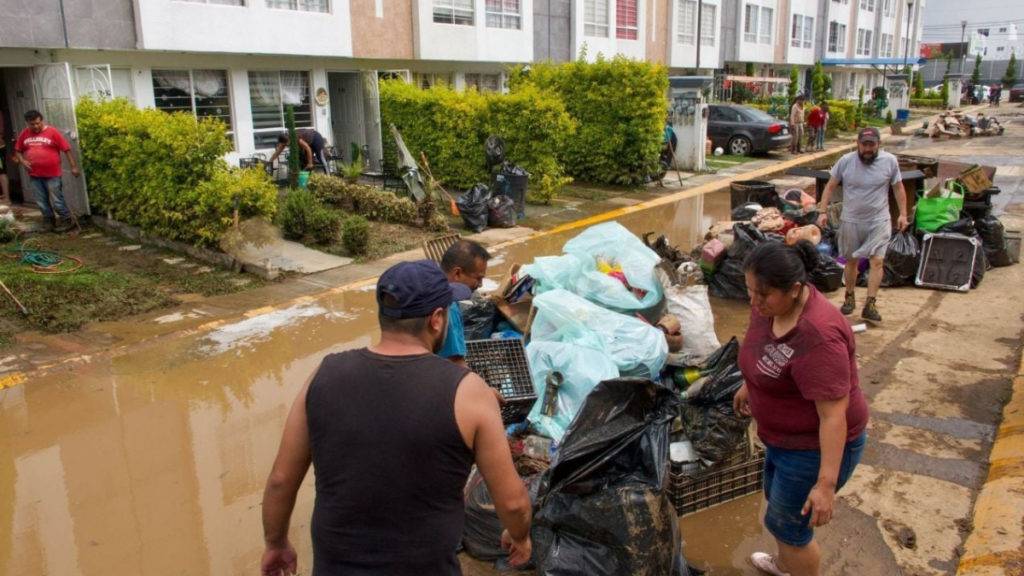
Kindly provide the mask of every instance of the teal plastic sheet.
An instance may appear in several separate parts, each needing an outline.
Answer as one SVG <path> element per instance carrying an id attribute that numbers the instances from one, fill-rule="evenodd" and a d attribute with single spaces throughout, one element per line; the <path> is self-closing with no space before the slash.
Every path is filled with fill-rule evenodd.
<path id="1" fill-rule="evenodd" d="M 561 442 L 566 430 L 590 393 L 601 381 L 619 378 L 618 367 L 603 351 L 565 342 L 546 342 L 532 341 L 526 348 L 532 380 L 537 396 L 537 400 L 528 416 L 531 426 L 537 433 L 551 438 L 557 443 Z M 547 377 L 554 372 L 562 373 L 563 380 L 558 390 L 557 411 L 553 416 L 542 415 L 546 399 Z"/>
<path id="2" fill-rule="evenodd" d="M 621 376 L 656 379 L 666 364 L 668 349 L 664 334 L 658 329 L 640 319 L 603 308 L 566 290 L 556 289 L 535 296 L 533 302 L 536 313 L 531 329 L 531 342 L 567 342 L 604 352 L 617 367 Z"/>

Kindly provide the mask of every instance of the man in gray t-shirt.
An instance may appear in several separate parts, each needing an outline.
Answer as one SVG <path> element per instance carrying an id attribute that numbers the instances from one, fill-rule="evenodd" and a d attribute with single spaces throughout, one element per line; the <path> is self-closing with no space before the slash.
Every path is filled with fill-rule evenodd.
<path id="1" fill-rule="evenodd" d="M 860 259 L 868 257 L 870 265 L 866 303 L 862 312 L 863 319 L 873 323 L 882 321 L 876 306 L 876 299 L 883 275 L 885 253 L 891 234 L 889 203 L 889 191 L 891 186 L 899 211 L 898 227 L 902 232 L 908 224 L 905 192 L 897 159 L 893 154 L 879 150 L 880 134 L 876 128 L 869 127 L 859 130 L 857 141 L 857 151 L 845 154 L 832 168 L 831 177 L 818 204 L 820 215 L 818 225 L 823 228 L 828 224 L 827 207 L 837 186 L 843 187 L 843 202 L 838 235 L 839 253 L 846 260 L 844 277 L 846 288 L 846 296 L 841 311 L 846 315 L 852 314 L 856 306 L 854 292 Z"/>

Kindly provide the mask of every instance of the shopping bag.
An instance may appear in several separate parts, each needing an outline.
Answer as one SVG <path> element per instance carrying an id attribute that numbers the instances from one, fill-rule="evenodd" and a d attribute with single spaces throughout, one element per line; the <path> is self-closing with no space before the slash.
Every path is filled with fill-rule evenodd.
<path id="1" fill-rule="evenodd" d="M 918 199 L 915 215 L 915 225 L 917 229 L 927 232 L 934 232 L 944 225 L 958 220 L 961 211 L 964 203 L 964 193 L 963 186 L 954 180 L 950 179 L 945 182 L 937 196 L 925 195 Z"/>

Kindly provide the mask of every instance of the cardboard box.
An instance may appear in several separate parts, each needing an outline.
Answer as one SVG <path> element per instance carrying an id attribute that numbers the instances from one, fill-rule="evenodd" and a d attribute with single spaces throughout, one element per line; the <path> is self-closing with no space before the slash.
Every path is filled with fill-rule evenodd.
<path id="1" fill-rule="evenodd" d="M 957 179 L 963 184 L 969 194 L 979 194 L 993 185 L 991 180 L 979 165 L 974 165 L 959 174 Z"/>
<path id="2" fill-rule="evenodd" d="M 513 263 L 505 274 L 497 290 L 493 293 L 492 297 L 497 309 L 514 328 L 525 336 L 529 334 L 529 330 L 535 313 L 532 302 L 532 294 L 528 293 L 516 302 L 509 302 L 510 292 L 519 278 L 520 263 Z"/>

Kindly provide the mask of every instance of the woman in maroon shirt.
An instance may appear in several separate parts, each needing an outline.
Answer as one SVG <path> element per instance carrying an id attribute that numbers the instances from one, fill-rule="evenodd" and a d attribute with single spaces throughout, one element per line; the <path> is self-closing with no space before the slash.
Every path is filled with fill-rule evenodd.
<path id="1" fill-rule="evenodd" d="M 740 351 L 740 366 L 745 382 L 734 398 L 736 413 L 754 416 L 759 436 L 766 447 L 764 490 L 768 504 L 764 523 L 777 542 L 778 556 L 756 551 L 750 560 L 760 571 L 777 576 L 818 576 L 820 569 L 820 550 L 813 538 L 813 527 L 825 526 L 832 518 L 836 492 L 845 484 L 859 461 L 866 439 L 867 405 L 859 387 L 853 334 L 845 318 L 807 279 L 819 262 L 814 246 L 805 240 L 792 247 L 779 242 L 766 242 L 757 247 L 745 260 L 746 283 L 752 306 L 750 324 Z"/>

